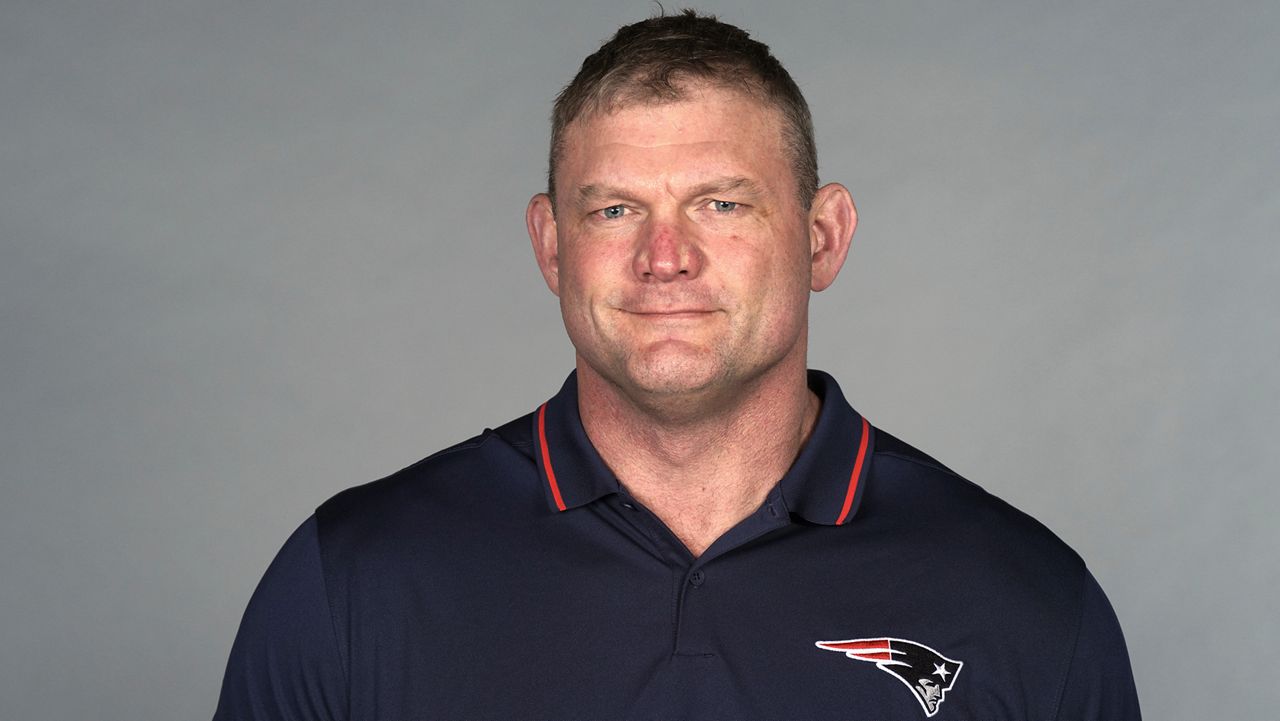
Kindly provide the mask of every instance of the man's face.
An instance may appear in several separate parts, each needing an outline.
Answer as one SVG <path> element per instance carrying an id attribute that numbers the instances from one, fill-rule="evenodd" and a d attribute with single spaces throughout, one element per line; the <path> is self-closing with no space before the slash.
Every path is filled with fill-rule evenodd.
<path id="1" fill-rule="evenodd" d="M 582 118 L 569 125 L 555 183 L 558 190 L 554 221 L 545 208 L 541 224 L 534 222 L 539 197 L 530 206 L 530 230 L 548 286 L 559 296 L 565 325 L 581 359 L 589 368 L 622 389 L 649 395 L 677 394 L 740 386 L 797 354 L 803 368 L 809 291 L 829 285 L 835 273 L 824 265 L 815 276 L 816 246 L 810 213 L 799 205 L 794 175 L 784 145 L 780 113 L 734 90 L 691 89 L 684 101 L 652 106 L 638 105 Z"/>
<path id="2" fill-rule="evenodd" d="M 944 689 L 935 682 L 926 677 L 918 679 L 917 689 L 929 712 L 936 712 L 938 705 L 942 700 L 942 696 Z"/>

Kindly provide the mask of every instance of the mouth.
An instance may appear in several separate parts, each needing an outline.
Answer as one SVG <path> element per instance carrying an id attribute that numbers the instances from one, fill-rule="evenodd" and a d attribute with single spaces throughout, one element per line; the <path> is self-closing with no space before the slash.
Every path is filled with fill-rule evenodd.
<path id="1" fill-rule="evenodd" d="M 706 309 L 687 309 L 678 308 L 674 309 L 654 310 L 624 310 L 623 312 L 650 320 L 697 320 L 706 318 L 717 311 Z"/>

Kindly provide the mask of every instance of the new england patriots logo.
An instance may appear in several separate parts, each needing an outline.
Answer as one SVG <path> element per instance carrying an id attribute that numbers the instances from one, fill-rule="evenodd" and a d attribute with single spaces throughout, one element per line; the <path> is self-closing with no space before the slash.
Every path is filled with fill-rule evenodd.
<path id="1" fill-rule="evenodd" d="M 910 641 L 894 638 L 870 638 L 839 641 L 820 641 L 815 644 L 820 648 L 844 653 L 848 658 L 875 663 L 877 667 L 901 680 L 912 692 L 923 708 L 927 717 L 932 717 L 937 713 L 947 691 L 951 689 L 964 663 L 944 657 L 932 648 Z"/>

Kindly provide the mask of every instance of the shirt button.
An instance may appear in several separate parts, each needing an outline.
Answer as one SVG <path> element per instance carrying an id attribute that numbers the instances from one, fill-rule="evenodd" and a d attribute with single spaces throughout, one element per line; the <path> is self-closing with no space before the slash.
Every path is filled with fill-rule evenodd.
<path id="1" fill-rule="evenodd" d="M 695 587 L 699 587 L 702 586 L 705 580 L 705 576 L 704 572 L 700 570 L 696 570 L 689 575 L 689 583 Z"/>
<path id="2" fill-rule="evenodd" d="M 635 506 L 632 504 L 628 502 L 624 502 L 620 505 L 625 508 L 632 511 L 636 510 Z"/>

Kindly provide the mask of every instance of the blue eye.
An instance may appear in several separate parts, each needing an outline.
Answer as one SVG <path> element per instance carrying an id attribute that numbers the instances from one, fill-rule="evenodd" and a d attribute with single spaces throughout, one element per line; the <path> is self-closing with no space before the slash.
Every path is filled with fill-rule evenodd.
<path id="1" fill-rule="evenodd" d="M 712 202 L 712 206 L 716 211 L 726 213 L 734 211 L 738 207 L 738 203 L 731 201 L 726 201 L 716 200 Z"/>
<path id="2" fill-rule="evenodd" d="M 625 207 L 621 205 L 613 205 L 598 211 L 603 218 L 610 219 L 616 219 L 622 217 L 626 211 Z"/>

